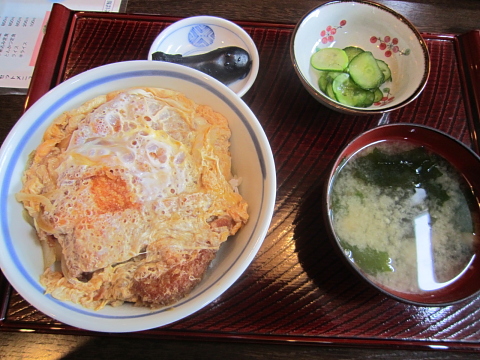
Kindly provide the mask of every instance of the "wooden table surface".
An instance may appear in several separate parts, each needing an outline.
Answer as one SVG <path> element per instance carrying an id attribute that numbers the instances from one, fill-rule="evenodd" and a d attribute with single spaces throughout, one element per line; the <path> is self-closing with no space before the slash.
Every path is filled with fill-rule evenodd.
<path id="1" fill-rule="evenodd" d="M 287 344 L 232 342 L 215 342 L 182 340 L 142 339 L 133 336 L 84 336 L 15 332 L 2 331 L 0 335 L 0 359 L 65 359 L 88 358 L 97 359 L 128 359 L 133 358 L 154 359 L 222 359 L 365 359 L 478 359 L 480 354 L 451 352 L 436 349 L 424 351 L 400 350 L 395 348 L 379 349 L 328 346 L 328 344 L 311 346 Z M 199 15 L 212 15 L 234 20 L 295 24 L 308 10 L 324 2 L 311 0 L 237 0 L 230 2 L 220 2 L 212 0 L 191 0 L 187 2 L 175 0 L 128 0 L 126 12 L 131 13 L 141 13 L 183 17 Z M 480 27 L 480 0 L 414 0 L 412 1 L 378 1 L 401 13 L 414 23 L 421 32 L 449 34 L 461 34 Z M 10 129 L 21 115 L 26 97 L 22 95 L 0 95 L 0 142 L 4 140 Z"/>

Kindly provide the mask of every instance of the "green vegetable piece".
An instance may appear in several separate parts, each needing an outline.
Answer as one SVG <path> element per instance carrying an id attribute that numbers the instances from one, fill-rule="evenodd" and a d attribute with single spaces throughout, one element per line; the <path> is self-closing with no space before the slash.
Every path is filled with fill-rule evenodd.
<path id="1" fill-rule="evenodd" d="M 384 75 L 372 53 L 368 51 L 364 51 L 353 58 L 348 67 L 349 72 L 352 79 L 357 85 L 364 89 L 368 90 L 372 90 L 379 87 L 384 81 Z"/>
<path id="2" fill-rule="evenodd" d="M 341 103 L 349 106 L 358 107 L 364 107 L 367 97 L 367 91 L 359 87 L 351 80 L 350 75 L 346 73 L 342 73 L 333 80 L 332 87 L 336 99 Z"/>
<path id="3" fill-rule="evenodd" d="M 368 246 L 364 249 L 360 249 L 359 247 L 350 245 L 349 243 L 340 240 L 340 244 L 345 251 L 348 252 L 348 256 L 350 260 L 357 264 L 360 268 L 368 274 L 373 275 L 384 272 L 393 272 L 393 268 L 390 264 L 391 260 L 387 252 L 383 251 L 379 251 Z"/>
<path id="4" fill-rule="evenodd" d="M 330 80 L 328 77 L 328 72 L 324 71 L 321 71 L 318 80 L 318 84 L 321 91 L 325 93 L 326 91 L 327 85 Z"/>
<path id="5" fill-rule="evenodd" d="M 413 192 L 417 188 L 422 188 L 426 190 L 428 199 L 435 202 L 440 206 L 450 198 L 448 194 L 439 183 L 435 181 L 438 177 L 442 176 L 442 172 L 438 169 L 440 158 L 427 152 L 424 147 L 416 147 L 414 149 L 394 154 L 388 154 L 376 148 L 368 155 L 358 158 L 354 170 L 354 176 L 369 184 L 373 184 L 380 187 L 393 189 L 398 188 L 409 189 Z"/>
<path id="6" fill-rule="evenodd" d="M 335 93 L 334 95 L 332 84 L 334 84 L 330 81 L 331 82 L 328 82 L 326 89 L 326 94 L 331 98 L 336 101 Z"/>
<path id="7" fill-rule="evenodd" d="M 329 71 L 325 73 L 327 73 L 327 78 L 331 81 L 332 81 L 338 76 L 344 72 L 333 71 Z"/>
<path id="8" fill-rule="evenodd" d="M 346 52 L 349 62 L 356 56 L 364 51 L 362 48 L 354 46 L 349 46 L 343 49 Z"/>
<path id="9" fill-rule="evenodd" d="M 343 49 L 335 48 L 326 48 L 318 50 L 310 59 L 311 65 L 316 69 L 320 71 L 318 82 L 320 90 L 333 99 L 345 105 L 357 107 L 368 107 L 379 101 L 383 98 L 383 94 L 379 87 L 386 81 L 391 81 L 392 77 L 390 69 L 388 65 L 385 61 L 374 58 L 371 52 L 363 50 L 362 48 L 354 46 L 348 46 Z"/>
<path id="10" fill-rule="evenodd" d="M 314 53 L 311 57 L 310 62 L 313 67 L 318 70 L 331 71 L 343 71 L 348 65 L 348 57 L 344 50 L 336 48 L 323 48 Z"/>
<path id="11" fill-rule="evenodd" d="M 376 59 L 377 63 L 377 64 L 384 75 L 384 82 L 391 81 L 392 81 L 392 77 L 390 68 L 386 62 L 382 60 Z"/>
<path id="12" fill-rule="evenodd" d="M 367 107 L 371 106 L 374 102 L 375 96 L 374 91 L 366 90 L 366 95 L 365 100 L 363 103 L 363 107 Z"/>
<path id="13" fill-rule="evenodd" d="M 320 71 L 320 74 L 318 80 L 318 84 L 321 91 L 334 100 L 337 101 L 334 94 L 332 90 L 332 83 L 335 78 L 336 77 L 341 74 L 342 74 L 342 72 L 330 71 Z"/>
<path id="14" fill-rule="evenodd" d="M 374 91 L 374 102 L 378 102 L 382 100 L 383 96 L 383 95 L 382 91 L 378 88 L 377 87 Z"/>

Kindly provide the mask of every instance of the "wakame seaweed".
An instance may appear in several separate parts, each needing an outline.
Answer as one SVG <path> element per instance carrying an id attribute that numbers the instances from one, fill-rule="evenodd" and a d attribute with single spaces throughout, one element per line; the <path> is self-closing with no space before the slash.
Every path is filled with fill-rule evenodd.
<path id="1" fill-rule="evenodd" d="M 423 147 L 417 147 L 410 150 L 392 154 L 383 151 L 375 147 L 372 152 L 356 160 L 353 175 L 367 183 L 384 188 L 398 188 L 409 189 L 422 188 L 426 190 L 428 199 L 436 202 L 440 206 L 449 199 L 449 195 L 435 180 L 443 174 L 438 167 L 442 159 L 429 152 Z"/>
<path id="2" fill-rule="evenodd" d="M 394 270 L 390 264 L 391 260 L 387 252 L 374 249 L 368 246 L 367 248 L 361 249 L 357 246 L 353 246 L 348 243 L 344 241 L 339 241 L 343 249 L 350 252 L 349 258 L 355 262 L 361 268 L 367 273 L 371 275 L 375 275 L 378 273 L 387 272 L 391 272 Z"/>

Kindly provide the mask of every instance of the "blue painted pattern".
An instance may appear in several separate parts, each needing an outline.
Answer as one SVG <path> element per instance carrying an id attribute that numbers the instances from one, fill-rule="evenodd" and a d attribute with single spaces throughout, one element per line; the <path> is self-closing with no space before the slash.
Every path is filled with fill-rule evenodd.
<path id="1" fill-rule="evenodd" d="M 193 46 L 198 47 L 206 47 L 210 45 L 214 42 L 215 38 L 215 33 L 213 29 L 207 25 L 199 24 L 201 25 L 196 25 L 192 27 L 188 34 L 188 40 Z"/>

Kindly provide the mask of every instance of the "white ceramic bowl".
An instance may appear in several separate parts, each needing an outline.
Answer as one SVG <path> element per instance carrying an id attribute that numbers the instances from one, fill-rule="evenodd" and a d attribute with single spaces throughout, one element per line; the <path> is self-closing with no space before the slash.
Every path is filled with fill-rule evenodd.
<path id="1" fill-rule="evenodd" d="M 257 48 L 251 37 L 239 26 L 232 22 L 222 18 L 210 16 L 196 16 L 183 19 L 172 24 L 162 31 L 154 41 L 149 51 L 149 60 L 151 60 L 154 52 L 160 51 L 169 54 L 180 54 L 185 56 L 196 55 L 212 51 L 220 47 L 235 46 L 242 48 L 248 52 L 252 61 L 251 70 L 247 76 L 229 85 L 232 90 L 240 96 L 243 96 L 250 88 L 253 84 L 257 76 L 259 68 L 259 57 Z"/>
<path id="2" fill-rule="evenodd" d="M 305 15 L 298 23 L 293 34 L 290 47 L 291 60 L 302 83 L 312 96 L 321 103 L 333 109 L 344 113 L 357 115 L 388 112 L 404 106 L 411 102 L 421 93 L 425 86 L 430 72 L 430 60 L 427 47 L 421 35 L 416 29 L 405 17 L 382 5 L 373 2 L 361 1 L 332 1 L 317 7 Z M 356 46 L 371 52 L 375 58 L 385 61 L 391 69 L 393 81 L 385 83 L 382 87 L 384 97 L 381 101 L 366 108 L 354 107 L 341 104 L 327 96 L 320 90 L 318 84 L 319 72 L 310 65 L 310 59 L 313 54 L 320 49 L 329 47 L 344 48 L 349 46 Z"/>
<path id="3" fill-rule="evenodd" d="M 216 80 L 198 71 L 179 65 L 145 60 L 110 64 L 93 69 L 69 79 L 53 89 L 36 102 L 21 118 L 10 132 L 0 151 L 0 261 L 1 269 L 10 283 L 28 302 L 47 315 L 69 325 L 89 330 L 105 332 L 131 332 L 158 327 L 181 319 L 197 311 L 215 299 L 234 283 L 249 265 L 261 246 L 271 221 L 276 193 L 276 182 L 274 162 L 269 143 L 260 124 L 248 106 L 232 91 Z M 29 153 L 37 147 L 47 126 L 62 112 L 76 107 L 96 96 L 116 90 L 135 86 L 163 87 L 183 92 L 188 97 L 200 104 L 206 104 L 227 117 L 232 133 L 231 141 L 232 171 L 243 179 L 239 190 L 249 205 L 250 220 L 235 236 L 224 243 L 202 282 L 187 297 L 175 304 L 158 310 L 136 307 L 126 304 L 117 308 L 108 306 L 99 311 L 90 310 L 69 302 L 58 301 L 49 295 L 45 295 L 43 286 L 38 282 L 43 269 L 43 263 L 41 249 L 34 231 L 22 217 L 22 205 L 15 200 L 15 195 L 22 187 L 21 178 Z"/>

